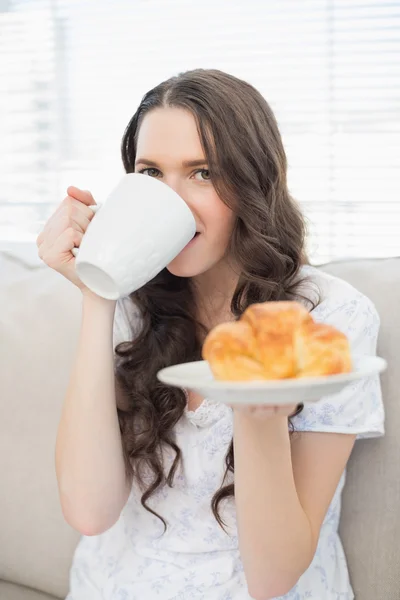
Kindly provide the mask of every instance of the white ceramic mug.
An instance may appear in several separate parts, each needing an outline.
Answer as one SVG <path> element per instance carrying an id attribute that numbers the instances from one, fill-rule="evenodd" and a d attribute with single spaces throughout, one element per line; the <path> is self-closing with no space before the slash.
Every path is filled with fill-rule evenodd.
<path id="1" fill-rule="evenodd" d="M 127 295 L 138 289 L 152 279 L 176 257 L 196 234 L 196 225 L 194 216 L 182 198 L 167 185 L 154 178 L 140 174 L 131 173 L 124 176 L 102 205 L 91 207 L 96 213 L 85 232 L 79 249 L 73 249 L 73 253 L 76 257 L 76 271 L 82 282 L 97 295 L 114 300 Z"/>

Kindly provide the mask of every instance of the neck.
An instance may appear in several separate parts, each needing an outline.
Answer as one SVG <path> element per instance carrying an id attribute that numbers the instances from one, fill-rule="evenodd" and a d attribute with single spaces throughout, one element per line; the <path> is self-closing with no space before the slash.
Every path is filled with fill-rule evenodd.
<path id="1" fill-rule="evenodd" d="M 209 329 L 218 324 L 232 319 L 230 307 L 233 295 L 239 279 L 238 269 L 234 269 L 233 266 L 225 262 L 221 262 L 210 270 L 195 277 L 192 280 L 197 309 L 197 318 Z"/>

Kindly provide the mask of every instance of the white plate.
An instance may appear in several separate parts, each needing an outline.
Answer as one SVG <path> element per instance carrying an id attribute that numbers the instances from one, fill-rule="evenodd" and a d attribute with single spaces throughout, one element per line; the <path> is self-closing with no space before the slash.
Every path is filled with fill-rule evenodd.
<path id="1" fill-rule="evenodd" d="M 375 356 L 353 356 L 354 370 L 349 373 L 309 378 L 274 380 L 259 380 L 239 382 L 215 380 L 210 369 L 208 362 L 201 361 L 179 364 L 160 370 L 157 375 L 158 379 L 164 383 L 177 387 L 193 390 L 208 399 L 231 404 L 251 404 L 274 405 L 295 404 L 309 402 L 315 402 L 326 396 L 336 394 L 348 385 L 354 381 L 380 373 L 386 369 L 387 363 L 383 358 Z"/>

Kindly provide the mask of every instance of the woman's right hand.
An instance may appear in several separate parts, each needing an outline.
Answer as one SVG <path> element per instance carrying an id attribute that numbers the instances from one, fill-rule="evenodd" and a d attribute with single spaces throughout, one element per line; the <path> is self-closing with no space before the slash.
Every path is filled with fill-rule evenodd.
<path id="1" fill-rule="evenodd" d="M 73 247 L 79 247 L 84 234 L 95 213 L 90 207 L 97 204 L 90 192 L 70 185 L 67 189 L 67 196 L 46 223 L 36 241 L 39 256 L 48 266 L 61 274 L 73 283 L 84 293 L 88 292 L 92 294 L 79 278 L 75 269 L 75 258 L 72 252 Z"/>

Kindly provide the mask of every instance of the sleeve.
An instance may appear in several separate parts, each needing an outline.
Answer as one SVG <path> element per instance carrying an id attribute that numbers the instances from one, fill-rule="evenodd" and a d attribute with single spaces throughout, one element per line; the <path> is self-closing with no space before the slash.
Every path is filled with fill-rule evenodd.
<path id="1" fill-rule="evenodd" d="M 372 377 L 359 380 L 344 388 L 340 393 L 322 398 L 319 402 L 306 404 L 302 412 L 291 420 L 295 431 L 312 431 L 357 434 L 357 439 L 380 436 L 384 434 L 384 411 L 379 374 Z M 336 308 L 322 319 L 316 319 L 336 327 L 348 336 L 353 355 L 375 355 L 380 322 L 379 316 L 373 304 L 366 296 L 359 294 L 356 298 L 350 299 Z"/>

